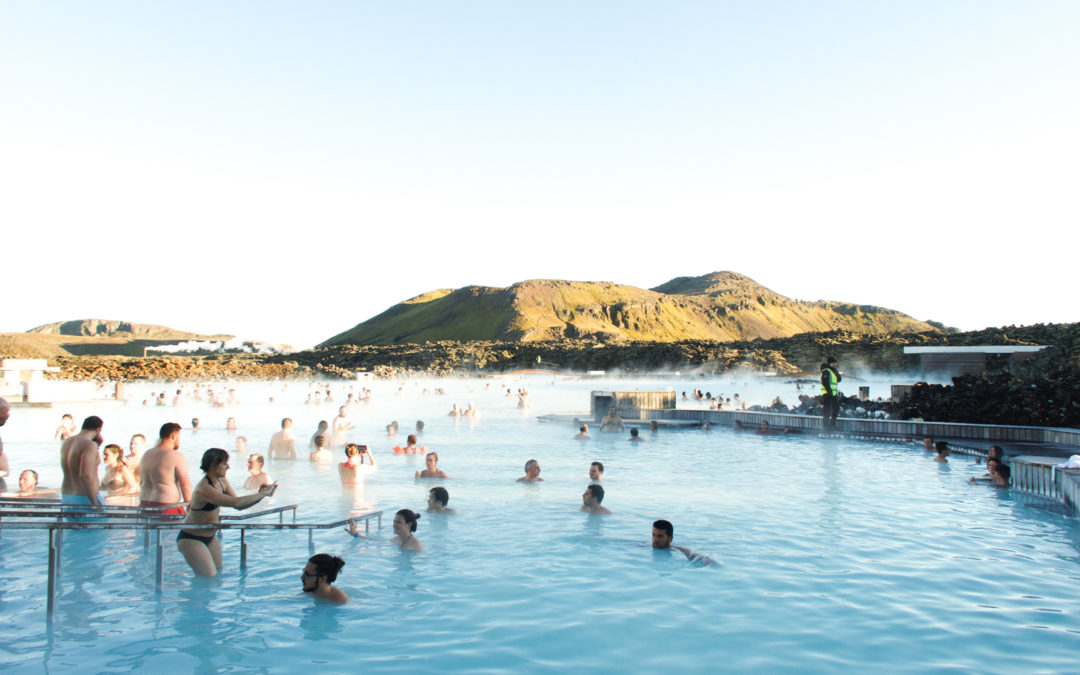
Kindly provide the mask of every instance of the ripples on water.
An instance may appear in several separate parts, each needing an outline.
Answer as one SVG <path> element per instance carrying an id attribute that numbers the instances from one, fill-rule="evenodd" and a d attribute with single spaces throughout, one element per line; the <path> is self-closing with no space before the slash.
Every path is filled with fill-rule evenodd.
<path id="1" fill-rule="evenodd" d="M 343 607 L 318 606 L 300 592 L 299 573 L 308 555 L 306 532 L 249 534 L 249 568 L 239 571 L 237 534 L 225 534 L 225 573 L 216 580 L 194 579 L 169 537 L 162 599 L 154 598 L 153 554 L 143 554 L 141 533 L 69 533 L 53 632 L 44 627 L 46 536 L 39 533 L 5 531 L 0 549 L 5 584 L 0 598 L 8 626 L 0 661 L 16 671 L 158 670 L 163 672 L 524 670 L 583 668 L 605 671 L 711 670 L 810 671 L 851 670 L 1070 670 L 1079 644 L 1077 522 L 1046 502 L 965 483 L 984 468 L 956 455 L 942 468 L 916 447 L 687 430 L 661 433 L 633 446 L 619 433 L 577 443 L 567 426 L 536 422 L 537 413 L 588 408 L 588 389 L 609 385 L 531 380 L 532 410 L 520 411 L 498 391 L 465 393 L 466 382 L 443 382 L 451 396 L 394 395 L 395 383 L 377 383 L 374 403 L 350 409 L 354 440 L 371 444 L 381 467 L 360 493 L 341 491 L 334 467 L 278 462 L 268 468 L 281 485 L 274 505 L 300 502 L 299 521 L 319 523 L 372 507 L 386 511 L 385 528 L 369 541 L 334 532 L 316 533 L 316 550 L 340 554 L 348 561 L 338 582 L 354 599 Z M 106 441 L 124 444 L 135 430 L 151 435 L 162 422 L 200 417 L 204 430 L 181 439 L 193 473 L 206 446 L 234 447 L 223 420 L 234 415 L 253 450 L 262 451 L 284 415 L 292 416 L 302 440 L 338 406 L 263 405 L 271 385 L 245 385 L 242 406 L 218 411 L 203 407 L 72 409 L 76 417 L 97 412 L 106 420 Z M 17 410 L 3 432 L 13 470 L 36 466 L 45 485 L 59 483 L 51 434 L 61 410 Z M 403 554 L 389 543 L 391 514 L 401 507 L 420 509 L 432 485 L 447 486 L 458 516 L 423 515 L 418 531 L 425 553 Z M 393 418 L 409 429 L 418 417 L 428 424 L 421 442 L 438 452 L 449 481 L 414 481 L 423 457 L 393 457 L 383 426 Z M 676 542 L 715 557 L 721 565 L 706 569 L 648 547 L 651 520 L 663 517 L 675 522 Z M 604 462 L 609 517 L 592 517 L 576 511 L 592 459 Z M 444 417 L 451 404 L 472 398 L 485 414 L 473 423 Z M 540 460 L 544 484 L 514 484 L 530 456 Z M 295 385 L 277 400 L 300 402 L 307 388 Z M 230 480 L 242 485 L 244 461 L 233 458 Z"/>

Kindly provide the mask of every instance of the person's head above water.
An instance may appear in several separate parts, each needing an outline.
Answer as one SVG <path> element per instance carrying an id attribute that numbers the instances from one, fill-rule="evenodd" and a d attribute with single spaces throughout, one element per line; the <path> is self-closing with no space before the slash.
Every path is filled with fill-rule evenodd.
<path id="1" fill-rule="evenodd" d="M 437 504 L 443 507 L 446 507 L 448 503 L 449 497 L 448 491 L 443 487 L 434 487 L 429 490 L 429 505 Z"/>
<path id="2" fill-rule="evenodd" d="M 28 469 L 20 473 L 19 482 L 19 488 L 21 493 L 29 493 L 34 491 L 38 484 L 38 475 L 36 471 Z"/>
<path id="3" fill-rule="evenodd" d="M 935 445 L 936 452 L 940 455 L 945 455 L 949 454 L 950 450 L 948 443 L 944 441 L 938 441 Z"/>
<path id="4" fill-rule="evenodd" d="M 652 529 L 652 547 L 656 549 L 662 549 L 669 548 L 673 540 L 673 526 L 669 521 L 661 519 L 653 522 Z"/>
<path id="5" fill-rule="evenodd" d="M 417 436 L 415 434 L 411 434 L 407 436 L 407 446 L 413 446 L 417 444 L 418 440 Z"/>
<path id="6" fill-rule="evenodd" d="M 217 448 L 210 448 L 204 452 L 201 462 L 200 467 L 204 473 L 208 473 L 216 467 L 228 462 L 229 456 L 228 452 L 223 449 Z"/>
<path id="7" fill-rule="evenodd" d="M 395 515 L 395 520 L 400 518 L 401 520 L 407 528 L 409 532 L 415 532 L 417 529 L 417 522 L 421 516 L 419 513 L 416 513 L 408 509 L 400 509 Z"/>
<path id="8" fill-rule="evenodd" d="M 594 461 L 590 463 L 589 472 L 589 478 L 593 480 L 600 480 L 602 477 L 604 471 L 604 467 L 602 463 L 598 461 Z"/>
<path id="9" fill-rule="evenodd" d="M 988 457 L 994 459 L 1001 460 L 1004 458 L 1003 451 L 1001 447 L 996 445 L 991 445 L 988 451 Z"/>
<path id="10" fill-rule="evenodd" d="M 331 586 L 332 582 L 336 580 L 338 574 L 345 563 L 341 558 L 327 554 L 321 553 L 311 557 L 303 569 L 301 577 L 304 591 L 312 594 L 319 598 L 333 602 L 342 603 L 348 601 L 348 596 L 341 590 Z"/>
<path id="11" fill-rule="evenodd" d="M 525 463 L 524 470 L 526 475 L 538 475 L 540 471 L 538 460 L 534 459 L 530 459 Z"/>
<path id="12" fill-rule="evenodd" d="M 639 432 L 637 428 L 633 426 L 630 430 L 630 435 L 632 438 L 636 438 L 639 436 Z"/>
<path id="13" fill-rule="evenodd" d="M 590 500 L 594 500 L 598 506 L 603 500 L 605 492 L 603 487 L 597 484 L 589 484 L 586 488 L 583 497 L 584 504 L 588 506 L 592 505 Z"/>

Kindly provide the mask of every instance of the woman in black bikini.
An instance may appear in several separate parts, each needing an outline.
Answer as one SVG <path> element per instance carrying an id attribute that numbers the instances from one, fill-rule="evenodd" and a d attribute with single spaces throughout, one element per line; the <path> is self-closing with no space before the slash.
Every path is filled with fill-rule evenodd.
<path id="1" fill-rule="evenodd" d="M 224 476 L 229 468 L 227 451 L 217 448 L 210 448 L 204 454 L 200 465 L 206 476 L 197 484 L 192 496 L 184 523 L 187 527 L 180 530 L 177 537 L 177 546 L 197 576 L 214 577 L 222 567 L 221 545 L 215 536 L 219 519 L 220 506 L 227 506 L 242 510 L 250 507 L 274 493 L 278 484 L 260 486 L 256 494 L 238 497 Z"/>

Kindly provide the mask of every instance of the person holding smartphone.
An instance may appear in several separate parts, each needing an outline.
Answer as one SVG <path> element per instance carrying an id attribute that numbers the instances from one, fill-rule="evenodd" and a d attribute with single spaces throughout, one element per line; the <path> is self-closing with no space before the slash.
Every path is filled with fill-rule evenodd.
<path id="1" fill-rule="evenodd" d="M 346 461 L 338 464 L 339 474 L 343 486 L 354 486 L 362 483 L 365 475 L 377 470 L 375 461 L 367 445 L 358 445 L 354 443 L 348 443 L 345 448 Z"/>
<path id="2" fill-rule="evenodd" d="M 222 567 L 222 556 L 220 543 L 216 537 L 221 507 L 225 506 L 241 510 L 249 508 L 265 498 L 273 495 L 278 484 L 261 485 L 256 493 L 238 497 L 225 476 L 229 468 L 227 451 L 219 448 L 210 448 L 203 454 L 201 467 L 205 475 L 193 492 L 183 527 L 177 534 L 177 546 L 196 575 L 203 577 L 215 577 Z"/>

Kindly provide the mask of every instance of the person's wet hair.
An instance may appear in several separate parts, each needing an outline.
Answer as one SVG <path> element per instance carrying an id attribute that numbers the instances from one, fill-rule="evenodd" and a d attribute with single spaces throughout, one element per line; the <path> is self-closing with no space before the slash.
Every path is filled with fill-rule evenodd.
<path id="1" fill-rule="evenodd" d="M 417 522 L 421 515 L 408 509 L 401 509 L 396 514 L 397 516 L 401 516 L 404 521 L 409 527 L 411 532 L 415 532 L 417 528 Z"/>
<path id="2" fill-rule="evenodd" d="M 1011 482 L 1011 469 L 1008 465 L 1003 462 L 998 462 L 997 467 L 997 471 L 1003 480 L 1007 483 Z"/>
<path id="3" fill-rule="evenodd" d="M 524 468 L 525 472 L 529 472 L 529 467 L 539 463 L 536 459 L 530 459 L 525 463 L 525 467 Z"/>
<path id="4" fill-rule="evenodd" d="M 350 443 L 345 446 L 344 451 L 347 458 L 350 458 L 358 454 L 359 454 L 359 446 L 354 443 Z"/>
<path id="5" fill-rule="evenodd" d="M 315 568 L 317 576 L 325 576 L 330 583 L 335 581 L 341 568 L 345 565 L 345 561 L 339 557 L 323 553 L 319 553 L 311 557 L 308 562 L 312 564 Z"/>
<path id="6" fill-rule="evenodd" d="M 593 466 L 597 467 L 598 471 L 602 474 L 604 472 L 604 468 L 603 464 L 599 461 L 595 461 L 591 462 L 591 466 Z"/>
<path id="7" fill-rule="evenodd" d="M 443 487 L 435 487 L 428 491 L 436 501 L 445 507 L 448 503 L 449 497 L 448 491 Z"/>
<path id="8" fill-rule="evenodd" d="M 635 426 L 630 429 L 630 435 L 633 437 L 637 437 L 639 434 L 638 430 Z"/>
<path id="9" fill-rule="evenodd" d="M 665 532 L 669 538 L 673 538 L 673 525 L 669 521 L 661 519 L 654 521 L 653 528 Z"/>
<path id="10" fill-rule="evenodd" d="M 593 497 L 596 499 L 597 503 L 601 503 L 603 500 L 605 491 L 603 487 L 597 484 L 591 484 L 586 487 L 586 490 L 591 492 Z"/>
<path id="11" fill-rule="evenodd" d="M 1000 460 L 1005 456 L 1001 447 L 996 445 L 991 445 L 988 451 L 988 458 L 996 459 Z"/>
<path id="12" fill-rule="evenodd" d="M 82 431 L 98 431 L 102 429 L 103 425 L 103 420 L 97 416 L 90 416 L 85 418 L 82 427 Z"/>
<path id="13" fill-rule="evenodd" d="M 203 453 L 200 468 L 204 473 L 221 464 L 228 461 L 229 457 L 228 452 L 220 448 L 210 448 Z"/>
<path id="14" fill-rule="evenodd" d="M 159 439 L 163 440 L 167 439 L 175 433 L 181 431 L 182 427 L 176 423 L 170 422 L 165 424 L 160 428 Z"/>
<path id="15" fill-rule="evenodd" d="M 942 453 L 949 450 L 949 446 L 947 442 L 943 441 L 939 441 L 935 443 L 935 448 L 938 454 Z"/>
<path id="16" fill-rule="evenodd" d="M 114 444 L 108 444 L 104 449 L 103 453 L 107 458 L 110 453 L 115 455 L 119 459 L 123 457 L 123 450 L 120 445 Z"/>
<path id="17" fill-rule="evenodd" d="M 414 434 L 409 434 L 407 437 L 407 444 L 410 445 L 416 444 L 418 440 L 416 435 Z"/>

